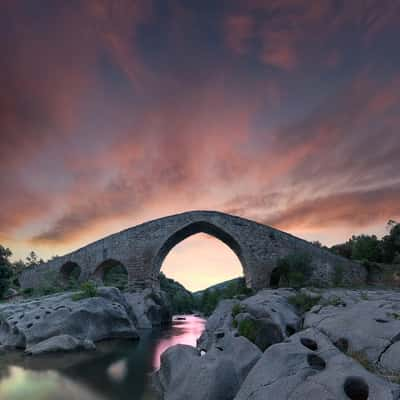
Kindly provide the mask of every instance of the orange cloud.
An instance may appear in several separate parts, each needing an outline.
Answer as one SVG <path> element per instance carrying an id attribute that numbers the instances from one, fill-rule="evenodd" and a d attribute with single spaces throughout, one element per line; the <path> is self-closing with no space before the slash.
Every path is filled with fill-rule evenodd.
<path id="1" fill-rule="evenodd" d="M 372 1 L 364 8 L 359 1 L 343 6 L 333 1 L 280 0 L 264 1 L 234 1 L 222 7 L 191 3 L 132 1 L 91 0 L 39 10 L 40 18 L 34 18 L 21 1 L 9 2 L 0 15 L 1 51 L 0 64 L 0 113 L 2 206 L 0 210 L 0 236 L 14 239 L 23 238 L 26 247 L 33 245 L 60 252 L 114 231 L 158 216 L 194 208 L 220 208 L 262 221 L 273 221 L 291 229 L 295 226 L 326 227 L 312 207 L 322 207 L 332 225 L 345 223 L 347 215 L 357 215 L 377 211 L 372 199 L 363 209 L 358 206 L 354 193 L 378 191 L 398 183 L 400 87 L 395 55 L 397 43 L 390 34 L 398 30 L 389 14 L 397 10 L 393 3 Z M 380 221 L 397 211 L 395 201 L 380 202 L 378 195 L 372 198 L 387 211 L 375 217 Z M 337 214 L 330 211 L 328 204 L 334 204 Z M 336 193 L 350 193 L 337 200 Z"/>
<path id="2" fill-rule="evenodd" d="M 320 230 L 339 225 L 344 226 L 361 227 L 365 227 L 378 222 L 388 221 L 390 219 L 396 219 L 400 217 L 400 186 L 394 186 L 368 191 L 360 191 L 335 194 L 306 201 L 293 205 L 275 216 L 269 217 L 265 222 L 280 229 L 289 230 L 293 229 L 300 230 L 307 229 Z"/>

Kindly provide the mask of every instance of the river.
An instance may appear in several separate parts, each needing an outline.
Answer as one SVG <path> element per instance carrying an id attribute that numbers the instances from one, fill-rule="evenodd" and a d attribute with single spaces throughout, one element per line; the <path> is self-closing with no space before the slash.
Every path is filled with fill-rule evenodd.
<path id="1" fill-rule="evenodd" d="M 7 353 L 0 355 L 0 400 L 61 400 L 65 399 L 94 400 L 154 400 L 155 396 L 151 389 L 150 378 L 152 372 L 159 368 L 161 354 L 168 348 L 176 344 L 184 344 L 195 345 L 204 328 L 205 320 L 195 315 L 174 316 L 171 326 L 139 332 L 141 338 L 137 341 L 120 340 L 106 341 L 97 343 L 97 351 L 70 353 L 57 353 L 33 357 L 24 355 L 20 352 Z"/>

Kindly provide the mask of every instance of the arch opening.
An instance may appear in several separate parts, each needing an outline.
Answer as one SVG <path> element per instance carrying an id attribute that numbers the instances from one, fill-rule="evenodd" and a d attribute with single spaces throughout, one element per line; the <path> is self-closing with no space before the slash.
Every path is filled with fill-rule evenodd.
<path id="1" fill-rule="evenodd" d="M 81 275 L 81 268 L 77 263 L 73 262 L 68 262 L 64 264 L 63 264 L 61 268 L 60 269 L 60 273 L 61 279 L 63 284 L 71 284 L 76 283 L 79 279 Z"/>
<path id="2" fill-rule="evenodd" d="M 100 282 L 105 286 L 109 286 L 116 287 L 121 290 L 127 289 L 128 285 L 128 274 L 127 270 L 124 265 L 120 262 L 113 259 L 109 259 L 104 261 L 98 266 L 93 274 L 96 280 Z"/>
<path id="3" fill-rule="evenodd" d="M 282 272 L 280 267 L 276 267 L 272 272 L 270 278 L 270 285 L 268 285 L 272 288 L 279 288 L 281 282 Z"/>
<path id="4" fill-rule="evenodd" d="M 153 279 L 158 279 L 159 273 L 162 267 L 167 276 L 177 280 L 189 289 L 194 291 L 204 289 L 215 284 L 235 278 L 241 277 L 246 274 L 246 267 L 239 244 L 231 235 L 217 226 L 206 222 L 196 222 L 190 224 L 171 235 L 159 250 L 154 262 Z"/>

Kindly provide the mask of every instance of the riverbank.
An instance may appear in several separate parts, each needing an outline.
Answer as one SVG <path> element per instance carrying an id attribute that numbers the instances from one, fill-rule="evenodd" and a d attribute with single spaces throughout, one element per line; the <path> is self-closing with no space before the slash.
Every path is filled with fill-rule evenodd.
<path id="1" fill-rule="evenodd" d="M 56 392 L 61 388 L 81 400 L 99 399 L 104 400 L 155 400 L 157 396 L 152 389 L 151 380 L 151 375 L 159 366 L 161 353 L 170 346 L 179 343 L 194 345 L 204 328 L 205 321 L 201 318 L 185 315 L 183 319 L 173 318 L 171 324 L 150 329 L 138 329 L 139 340 L 104 340 L 96 343 L 96 351 L 86 351 L 47 353 L 31 357 L 25 355 L 23 350 L 8 351 L 0 356 L 0 399 L 5 400 L 12 400 L 17 399 L 7 392 L 7 398 L 1 388 L 8 390 L 13 387 L 18 387 L 30 391 L 29 400 L 42 400 L 46 390 L 51 390 L 49 398 L 61 399 L 65 393 Z M 35 382 L 41 381 L 41 392 L 35 392 Z"/>
<path id="2" fill-rule="evenodd" d="M 125 293 L 116 288 L 110 287 L 100 287 L 89 293 L 75 292 L 67 292 L 11 303 L 0 304 L 0 351 L 4 352 L 16 349 L 23 349 L 27 354 L 34 355 L 56 351 L 91 350 L 95 349 L 95 343 L 102 340 L 123 338 L 135 340 L 139 339 L 138 330 L 160 326 L 170 323 L 172 314 L 166 297 L 162 291 L 157 292 L 147 289 L 139 292 Z"/>
<path id="3" fill-rule="evenodd" d="M 206 327 L 195 347 L 180 345 L 169 348 L 161 358 L 161 369 L 154 374 L 153 381 L 161 399 L 182 400 L 189 398 L 193 400 L 262 400 L 266 399 L 289 400 L 349 400 L 398 400 L 400 396 L 400 292 L 393 290 L 307 289 L 296 290 L 290 289 L 263 290 L 244 300 L 223 300 L 207 321 Z"/>

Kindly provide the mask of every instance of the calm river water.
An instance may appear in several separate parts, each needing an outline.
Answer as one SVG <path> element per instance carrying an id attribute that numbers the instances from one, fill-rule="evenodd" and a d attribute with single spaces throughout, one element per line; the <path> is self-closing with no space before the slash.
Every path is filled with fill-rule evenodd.
<path id="1" fill-rule="evenodd" d="M 53 354 L 37 357 L 27 357 L 20 353 L 0 354 L 0 400 L 95 400 L 151 400 L 155 398 L 151 390 L 150 379 L 150 374 L 159 367 L 160 356 L 167 348 L 176 344 L 184 344 L 195 345 L 204 328 L 204 319 L 191 315 L 184 316 L 185 320 L 174 318 L 171 326 L 165 328 L 140 332 L 141 339 L 137 341 L 109 341 L 98 343 L 96 351 L 88 352 Z"/>

